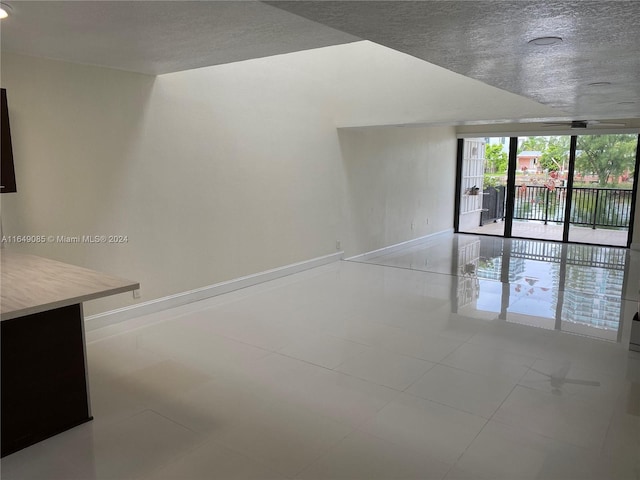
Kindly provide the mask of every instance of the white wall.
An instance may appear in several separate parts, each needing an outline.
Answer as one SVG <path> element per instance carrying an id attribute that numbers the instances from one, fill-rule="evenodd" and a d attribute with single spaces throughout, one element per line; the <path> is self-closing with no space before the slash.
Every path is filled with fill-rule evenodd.
<path id="1" fill-rule="evenodd" d="M 351 226 L 345 252 L 347 256 L 354 255 L 452 228 L 454 209 L 454 188 L 457 144 L 453 128 L 448 127 L 432 128 L 388 128 L 348 129 L 339 130 L 347 181 L 348 217 Z"/>
<path id="2" fill-rule="evenodd" d="M 378 139 L 379 133 L 357 132 L 339 135 L 335 125 L 335 100 L 299 65 L 309 65 L 310 52 L 299 53 L 153 77 L 100 68 L 6 54 L 2 55 L 2 84 L 8 91 L 19 193 L 2 196 L 2 216 L 6 235 L 128 235 L 128 243 L 117 245 L 66 244 L 54 243 L 21 246 L 23 250 L 137 280 L 143 285 L 141 302 L 334 252 L 337 239 L 351 255 L 452 226 L 452 212 L 442 206 L 440 191 L 452 193 L 455 138 L 449 129 L 390 131 Z M 135 302 L 129 294 L 89 303 L 87 315 Z M 370 214 L 364 212 L 369 201 L 377 205 Z M 373 181 L 381 196 L 365 187 Z M 409 219 L 415 217 L 416 226 L 411 232 Z M 414 143 L 401 148 L 402 138 Z M 367 154 L 373 158 L 371 165 L 364 164 Z M 427 215 L 431 224 L 422 224 Z"/>

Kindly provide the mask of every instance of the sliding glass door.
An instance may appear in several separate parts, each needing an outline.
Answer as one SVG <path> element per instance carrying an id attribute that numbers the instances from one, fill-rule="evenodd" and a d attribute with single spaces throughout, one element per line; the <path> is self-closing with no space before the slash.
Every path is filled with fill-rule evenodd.
<path id="1" fill-rule="evenodd" d="M 514 207 L 513 211 L 512 236 L 517 237 L 559 241 L 563 240 L 565 216 L 567 179 L 569 164 L 570 136 L 536 136 L 520 138 L 516 159 Z"/>
<path id="2" fill-rule="evenodd" d="M 614 134 L 610 135 L 581 135 L 577 137 L 574 173 L 572 178 L 571 213 L 568 238 L 569 242 L 590 243 L 621 246 L 626 246 L 629 229 L 632 220 L 631 216 L 634 185 L 635 161 L 638 137 L 632 134 Z"/>
<path id="3" fill-rule="evenodd" d="M 638 159 L 638 135 L 634 134 L 571 135 L 476 138 L 461 140 L 458 158 L 458 195 L 456 231 L 510 237 L 619 246 L 628 246 L 633 219 Z"/>
<path id="4" fill-rule="evenodd" d="M 488 137 L 488 138 L 465 139 L 460 160 L 460 188 L 458 222 L 458 230 L 467 233 L 481 233 L 499 236 L 504 236 L 505 200 L 506 196 L 509 150 L 509 137 Z"/>

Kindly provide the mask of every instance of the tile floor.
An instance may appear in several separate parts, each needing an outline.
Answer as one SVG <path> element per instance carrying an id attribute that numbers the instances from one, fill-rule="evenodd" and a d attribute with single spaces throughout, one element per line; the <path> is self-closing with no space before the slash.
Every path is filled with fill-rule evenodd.
<path id="1" fill-rule="evenodd" d="M 544 250 L 549 268 L 537 265 L 540 241 L 523 250 L 522 245 L 466 235 L 438 237 L 414 248 L 362 262 L 343 261 L 217 297 L 87 333 L 92 408 L 95 420 L 2 459 L 2 479 L 496 479 L 640 479 L 640 356 L 628 351 L 630 320 L 638 304 L 638 259 L 627 252 L 590 252 L 597 266 L 581 276 L 574 272 L 578 260 L 585 264 L 586 251 L 557 250 L 565 262 L 552 260 L 554 250 Z M 571 308 L 560 309 L 565 320 L 550 318 L 549 311 L 585 286 L 588 278 L 600 285 L 608 270 L 619 272 L 621 262 L 624 275 L 605 282 L 618 307 L 607 326 L 569 317 L 575 313 Z M 554 294 L 518 296 L 517 286 L 534 279 Z M 488 259 L 512 269 L 492 279 Z M 552 307 L 531 311 L 516 308 L 530 303 L 531 297 Z M 579 326 L 581 335 L 565 332 L 567 325 Z"/>
<path id="2" fill-rule="evenodd" d="M 626 247 L 628 232 L 625 230 L 616 230 L 599 228 L 595 229 L 571 225 L 569 236 L 569 240 L 573 242 L 588 243 Z M 514 220 L 512 228 L 512 236 L 518 237 L 556 241 L 562 241 L 563 235 L 563 226 L 551 223 L 546 225 L 542 222 L 536 221 L 524 221 Z M 480 233 L 490 235 L 496 235 L 500 236 L 504 235 L 504 222 L 498 221 L 488 223 L 482 226 L 476 227 L 468 230 L 468 233 Z"/>

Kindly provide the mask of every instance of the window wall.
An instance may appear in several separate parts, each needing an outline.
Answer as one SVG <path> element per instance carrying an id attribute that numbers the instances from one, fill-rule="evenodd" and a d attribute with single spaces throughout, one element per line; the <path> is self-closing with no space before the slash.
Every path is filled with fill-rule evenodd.
<path id="1" fill-rule="evenodd" d="M 638 162 L 638 134 L 602 134 L 472 138 L 460 141 L 458 157 L 459 204 L 456 231 L 510 237 L 617 246 L 629 246 L 632 229 L 636 190 L 636 170 Z"/>

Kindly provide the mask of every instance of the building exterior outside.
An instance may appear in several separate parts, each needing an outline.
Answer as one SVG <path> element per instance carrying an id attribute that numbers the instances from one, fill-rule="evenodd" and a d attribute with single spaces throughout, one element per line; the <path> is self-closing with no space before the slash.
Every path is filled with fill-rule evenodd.
<path id="1" fill-rule="evenodd" d="M 524 151 L 517 155 L 517 170 L 522 171 L 536 172 L 539 167 L 539 160 L 542 155 L 541 151 Z"/>

